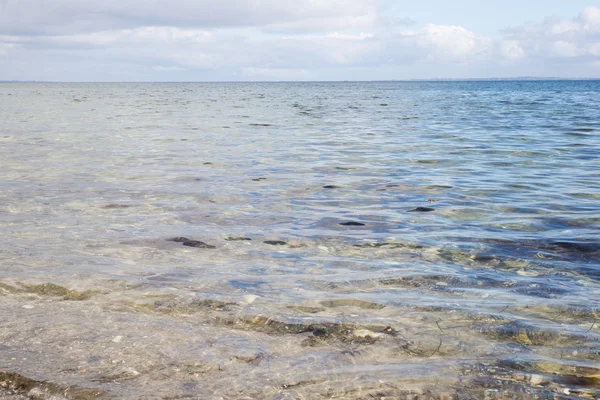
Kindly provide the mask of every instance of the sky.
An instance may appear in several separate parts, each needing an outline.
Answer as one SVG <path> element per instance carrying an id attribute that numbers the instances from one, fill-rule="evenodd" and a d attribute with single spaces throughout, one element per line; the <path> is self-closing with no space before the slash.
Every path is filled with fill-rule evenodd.
<path id="1" fill-rule="evenodd" d="M 535 77 L 600 78 L 600 2 L 570 0 L 275 0 L 0 0 L 0 80 L 88 81 L 245 81 L 386 80 Z"/>

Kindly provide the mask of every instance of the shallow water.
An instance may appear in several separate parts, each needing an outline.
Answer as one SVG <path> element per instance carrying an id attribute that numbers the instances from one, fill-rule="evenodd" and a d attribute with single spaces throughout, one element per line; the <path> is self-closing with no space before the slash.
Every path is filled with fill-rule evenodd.
<path id="1" fill-rule="evenodd" d="M 0 84 L 0 314 L 0 387 L 39 397 L 96 398 L 315 398 L 598 398 L 600 385 L 600 81 L 554 82 L 459 82 L 135 84 Z"/>

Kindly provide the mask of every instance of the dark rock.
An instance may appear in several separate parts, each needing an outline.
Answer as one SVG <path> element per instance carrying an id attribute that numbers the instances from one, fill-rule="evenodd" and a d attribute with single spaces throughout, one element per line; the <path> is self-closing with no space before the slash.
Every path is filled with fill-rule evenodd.
<path id="1" fill-rule="evenodd" d="M 479 253 L 472 256 L 472 260 L 479 262 L 491 262 L 496 260 L 496 258 L 494 255 L 490 254 Z"/>
<path id="2" fill-rule="evenodd" d="M 350 222 L 344 222 L 340 223 L 340 225 L 345 226 L 365 226 L 365 224 L 363 223 L 352 221 L 348 221 Z"/>
<path id="3" fill-rule="evenodd" d="M 333 185 L 326 185 L 322 187 L 325 189 L 335 189 L 342 188 L 341 186 Z"/>
<path id="4" fill-rule="evenodd" d="M 131 207 L 131 205 L 113 203 L 105 205 L 104 204 L 103 208 L 108 209 L 114 209 L 127 208 Z"/>
<path id="5" fill-rule="evenodd" d="M 239 237 L 226 237 L 225 240 L 228 241 L 251 241 L 252 239 L 248 237 L 244 237 L 243 236 Z"/>
<path id="6" fill-rule="evenodd" d="M 263 242 L 266 244 L 273 245 L 286 245 L 287 243 L 283 241 L 273 240 L 268 240 Z"/>
<path id="7" fill-rule="evenodd" d="M 551 242 L 549 247 L 558 250 L 566 250 L 574 252 L 589 253 L 596 252 L 600 251 L 600 243 L 593 242 L 561 241 Z"/>
<path id="8" fill-rule="evenodd" d="M 207 244 L 207 243 L 200 241 L 192 240 L 188 240 L 190 241 L 184 241 L 183 244 L 185 246 L 198 248 L 215 249 L 216 247 L 217 246 Z"/>
<path id="9" fill-rule="evenodd" d="M 193 240 L 183 237 L 176 237 L 174 238 L 168 239 L 168 241 L 179 242 L 183 244 L 184 246 L 200 248 L 213 249 L 217 248 L 215 247 L 217 246 L 210 245 L 201 241 Z"/>
<path id="10" fill-rule="evenodd" d="M 189 241 L 190 239 L 183 237 L 173 237 L 175 238 L 168 239 L 168 241 L 177 242 L 182 242 Z"/>
<path id="11" fill-rule="evenodd" d="M 430 212 L 435 211 L 435 209 L 427 207 L 418 207 L 414 209 L 409 211 L 410 212 Z"/>

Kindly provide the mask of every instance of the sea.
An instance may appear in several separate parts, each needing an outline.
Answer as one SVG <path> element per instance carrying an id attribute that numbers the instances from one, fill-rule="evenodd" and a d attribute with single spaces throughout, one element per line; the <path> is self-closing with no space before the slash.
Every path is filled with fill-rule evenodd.
<path id="1" fill-rule="evenodd" d="M 515 81 L 191 83 L 0 83 L 0 395 L 52 399 L 600 399 L 600 81 Z"/>

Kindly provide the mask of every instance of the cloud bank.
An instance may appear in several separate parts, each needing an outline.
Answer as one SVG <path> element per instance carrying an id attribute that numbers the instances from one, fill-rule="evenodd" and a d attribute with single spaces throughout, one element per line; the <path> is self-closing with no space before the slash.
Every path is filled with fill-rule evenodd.
<path id="1" fill-rule="evenodd" d="M 205 0 L 173 0 L 169 2 L 154 0 L 105 0 L 101 2 L 85 0 L 0 0 L 0 79 L 31 80 L 135 81 L 154 80 L 283 80 L 457 78 L 505 76 L 545 76 L 600 77 L 600 7 L 587 7 L 571 19 L 546 18 L 535 24 L 507 29 L 493 36 L 480 35 L 462 26 L 431 24 L 416 26 L 409 15 L 384 15 L 381 0 L 297 0 L 293 3 L 274 0 L 233 0 L 217 2 Z"/>

